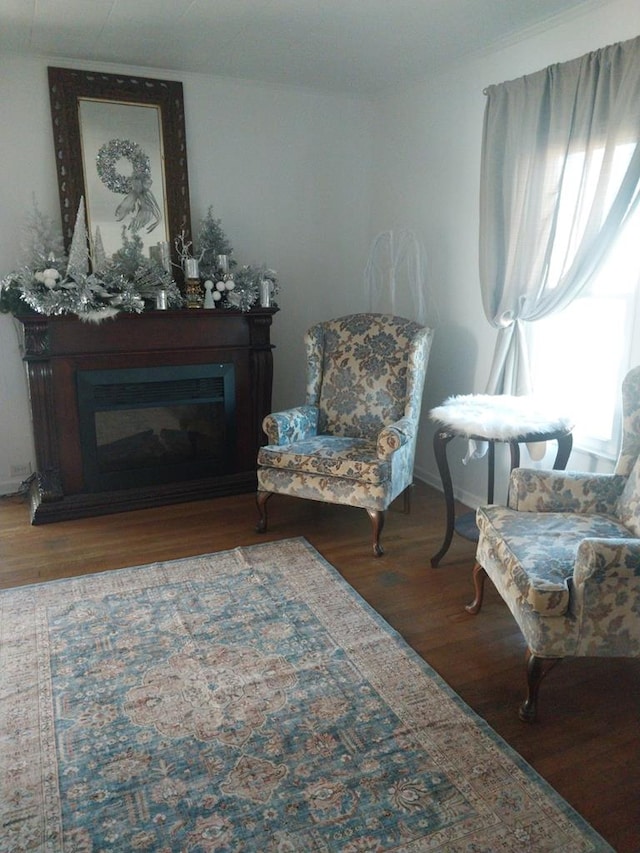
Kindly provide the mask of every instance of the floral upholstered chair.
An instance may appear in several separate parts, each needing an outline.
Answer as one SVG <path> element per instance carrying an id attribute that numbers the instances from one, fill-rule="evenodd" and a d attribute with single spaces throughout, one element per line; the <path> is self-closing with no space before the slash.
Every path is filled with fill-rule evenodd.
<path id="1" fill-rule="evenodd" d="M 479 532 L 474 580 L 476 593 L 474 602 L 465 609 L 477 614 L 482 604 L 484 578 L 488 574 L 511 611 L 526 640 L 528 693 L 519 711 L 521 719 L 529 721 L 536 719 L 538 687 L 546 672 L 562 658 L 571 656 L 640 657 L 640 370 L 639 366 L 628 373 L 622 385 L 623 439 L 614 474 L 595 474 L 515 468 L 510 475 L 508 507 L 492 505 L 478 508 L 476 516 Z"/>
<path id="2" fill-rule="evenodd" d="M 378 557 L 383 551 L 380 541 L 385 511 L 393 500 L 412 484 L 415 450 L 423 388 L 433 332 L 409 320 L 385 314 L 361 313 L 314 325 L 306 334 L 305 341 L 308 361 L 306 403 L 296 408 L 268 415 L 262 423 L 269 442 L 259 450 L 257 503 L 260 516 L 258 531 L 265 531 L 267 526 L 266 501 L 274 493 L 365 508 L 370 515 L 373 527 L 373 552 Z"/>

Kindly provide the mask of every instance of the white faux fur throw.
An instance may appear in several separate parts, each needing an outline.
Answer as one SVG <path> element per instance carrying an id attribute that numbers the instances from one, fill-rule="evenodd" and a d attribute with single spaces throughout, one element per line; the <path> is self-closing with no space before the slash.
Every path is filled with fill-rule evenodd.
<path id="1" fill-rule="evenodd" d="M 505 441 L 522 435 L 533 434 L 543 434 L 563 430 L 570 430 L 573 426 L 573 420 L 565 414 L 559 414 L 551 411 L 549 405 L 532 396 L 488 395 L 458 395 L 449 397 L 439 406 L 430 411 L 430 417 L 462 435 Z"/>

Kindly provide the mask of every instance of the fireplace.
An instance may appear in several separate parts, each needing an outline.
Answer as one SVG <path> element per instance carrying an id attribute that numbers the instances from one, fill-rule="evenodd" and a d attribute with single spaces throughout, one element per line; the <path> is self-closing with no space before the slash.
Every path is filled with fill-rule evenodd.
<path id="1" fill-rule="evenodd" d="M 260 424 L 271 408 L 272 352 L 270 328 L 276 308 L 255 308 L 250 311 L 191 309 L 123 314 L 97 325 L 83 322 L 74 317 L 22 317 L 37 469 L 30 487 L 31 521 L 36 524 L 250 491 L 256 488 L 256 453 L 266 439 Z"/>
<path id="2" fill-rule="evenodd" d="M 229 473 L 232 469 L 235 444 L 235 397 L 233 364 L 213 364 L 110 370 L 78 371 L 76 375 L 81 449 L 85 482 L 91 491 L 101 491 L 159 484 Z"/>

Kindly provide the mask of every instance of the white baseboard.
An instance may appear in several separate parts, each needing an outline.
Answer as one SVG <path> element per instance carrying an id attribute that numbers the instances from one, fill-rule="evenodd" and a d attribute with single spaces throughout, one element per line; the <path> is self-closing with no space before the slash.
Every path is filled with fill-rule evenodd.
<path id="1" fill-rule="evenodd" d="M 29 476 L 19 476 L 21 477 L 10 476 L 3 480 L 0 480 L 0 496 L 10 496 L 28 493 L 34 474 L 30 472 Z M 31 471 L 33 470 L 31 463 L 28 470 Z"/>
<path id="2" fill-rule="evenodd" d="M 18 494 L 21 490 L 23 480 L 13 480 L 9 479 L 4 481 L 0 481 L 0 496 L 8 496 Z"/>

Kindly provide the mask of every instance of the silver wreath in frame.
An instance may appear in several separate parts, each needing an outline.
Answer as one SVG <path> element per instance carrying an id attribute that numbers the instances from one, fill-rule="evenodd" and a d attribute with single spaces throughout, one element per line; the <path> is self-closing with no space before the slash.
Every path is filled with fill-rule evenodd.
<path id="1" fill-rule="evenodd" d="M 152 181 L 149 157 L 138 144 L 130 140 L 114 138 L 100 147 L 96 160 L 97 172 L 103 184 L 113 193 L 126 195 L 124 199 L 116 208 L 115 215 L 117 221 L 121 221 L 131 215 L 128 227 L 134 233 L 144 228 L 148 234 L 158 225 L 162 215 L 157 202 L 151 190 Z M 133 166 L 131 175 L 124 175 L 116 171 L 116 163 L 124 158 Z"/>

